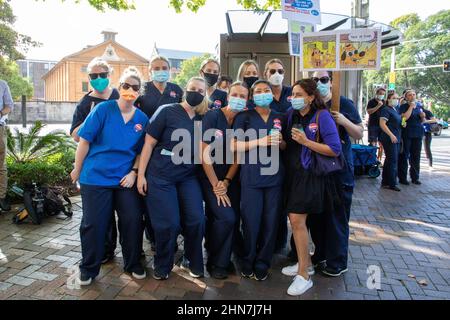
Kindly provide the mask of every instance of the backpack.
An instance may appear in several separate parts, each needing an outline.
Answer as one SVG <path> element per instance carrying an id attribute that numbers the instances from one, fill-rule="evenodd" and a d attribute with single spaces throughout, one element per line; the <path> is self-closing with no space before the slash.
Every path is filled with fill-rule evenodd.
<path id="1" fill-rule="evenodd" d="M 62 188 L 52 187 L 45 187 L 41 188 L 44 199 L 44 212 L 49 216 L 54 216 L 63 213 L 69 218 L 73 216 L 72 205 L 71 201 L 69 198 L 64 192 Z"/>

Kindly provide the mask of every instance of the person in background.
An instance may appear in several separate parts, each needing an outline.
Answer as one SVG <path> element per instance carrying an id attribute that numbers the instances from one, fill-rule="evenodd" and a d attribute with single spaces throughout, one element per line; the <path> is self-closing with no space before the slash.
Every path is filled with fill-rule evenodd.
<path id="1" fill-rule="evenodd" d="M 437 119 L 436 119 L 431 111 L 424 107 L 425 119 L 423 123 L 424 131 L 424 141 L 423 141 L 425 149 L 426 156 L 428 160 L 429 167 L 432 168 L 433 166 L 433 158 L 431 148 L 432 137 L 433 133 L 430 126 L 438 124 L 437 123 Z"/>
<path id="2" fill-rule="evenodd" d="M 7 192 L 7 169 L 6 162 L 7 140 L 7 134 L 6 129 L 8 114 L 13 110 L 14 104 L 10 89 L 6 81 L 0 80 L 0 207 L 1 211 L 11 211 L 11 206 L 6 198 Z"/>
<path id="3" fill-rule="evenodd" d="M 219 78 L 217 86 L 218 89 L 223 91 L 227 93 L 228 95 L 229 89 L 230 87 L 233 82 L 232 78 L 226 75 L 223 75 L 219 77 Z"/>
<path id="4" fill-rule="evenodd" d="M 73 138 L 76 142 L 80 141 L 78 134 L 79 129 L 95 106 L 105 101 L 118 100 L 120 97 L 119 91 L 111 86 L 111 75 L 113 71 L 112 67 L 107 62 L 101 58 L 97 57 L 90 62 L 87 67 L 87 71 L 91 86 L 93 90 L 86 94 L 79 102 L 74 112 L 70 133 Z M 113 259 L 115 255 L 115 251 L 117 244 L 117 233 L 116 218 L 113 210 L 112 214 L 111 224 L 108 228 L 105 245 L 105 255 L 102 261 L 103 264 L 107 263 Z"/>
<path id="5" fill-rule="evenodd" d="M 381 183 L 382 187 L 396 191 L 400 191 L 397 185 L 397 178 L 398 158 L 400 150 L 401 132 L 401 117 L 395 109 L 398 104 L 399 98 L 395 92 L 393 93 L 389 93 L 387 97 L 387 106 L 381 111 L 379 123 L 381 129 L 380 140 L 384 147 L 386 155 L 385 161 L 383 167 L 382 181 Z"/>
<path id="6" fill-rule="evenodd" d="M 385 105 L 385 101 L 386 89 L 379 87 L 376 92 L 376 96 L 368 102 L 367 107 L 367 111 L 369 115 L 368 130 L 369 138 L 369 144 L 372 146 L 379 146 L 378 155 L 378 160 L 381 161 L 383 152 L 383 147 L 381 143 L 379 143 L 379 137 L 381 132 L 380 125 L 380 116 L 381 112 Z"/>
<path id="7" fill-rule="evenodd" d="M 227 105 L 227 93 L 217 88 L 217 84 L 220 72 L 220 65 L 218 61 L 214 59 L 210 58 L 202 62 L 199 73 L 201 77 L 205 79 L 207 86 L 207 97 L 209 101 L 209 109 L 219 109 Z"/>
<path id="8" fill-rule="evenodd" d="M 237 80 L 245 83 L 249 87 L 247 88 L 252 88 L 253 84 L 260 78 L 260 74 L 259 67 L 256 61 L 252 60 L 245 60 L 240 66 L 238 70 L 237 79 Z M 248 109 L 252 109 L 256 106 L 255 105 L 252 99 L 249 99 L 247 106 Z"/>
<path id="9" fill-rule="evenodd" d="M 283 84 L 285 74 L 284 66 L 281 60 L 277 59 L 271 59 L 266 63 L 264 73 L 265 78 L 271 83 L 274 96 L 274 99 L 271 105 L 271 109 L 280 113 L 286 113 L 289 108 L 291 107 L 290 98 L 292 94 L 292 88 L 284 85 Z"/>
<path id="10" fill-rule="evenodd" d="M 79 181 L 81 186 L 81 194 L 83 205 L 83 215 L 80 227 L 80 234 L 82 254 L 82 260 L 80 266 L 79 285 L 90 285 L 99 273 L 105 249 L 104 242 L 113 211 L 117 211 L 124 265 L 125 272 L 129 272 L 136 279 L 142 279 L 146 278 L 146 272 L 139 260 L 142 247 L 142 216 L 143 212 L 140 198 L 135 187 L 139 157 L 144 141 L 144 127 L 148 121 L 148 117 L 133 105 L 139 94 L 141 87 L 141 78 L 135 67 L 128 67 L 120 78 L 120 98 L 116 100 L 105 101 L 94 108 L 84 122 L 78 132 L 80 139 L 75 156 L 75 167 L 71 173 L 71 178 L 74 183 Z"/>
<path id="11" fill-rule="evenodd" d="M 416 101 L 416 92 L 409 88 L 405 93 L 405 98 L 404 103 L 400 107 L 399 112 L 403 118 L 402 123 L 402 140 L 403 146 L 399 157 L 398 174 L 400 184 L 409 185 L 407 180 L 408 166 L 408 160 L 410 167 L 409 173 L 413 184 L 420 185 L 421 183 L 419 179 L 420 175 L 420 161 L 422 146 L 422 141 L 424 134 L 423 122 L 425 121 L 426 115 L 421 104 Z"/>

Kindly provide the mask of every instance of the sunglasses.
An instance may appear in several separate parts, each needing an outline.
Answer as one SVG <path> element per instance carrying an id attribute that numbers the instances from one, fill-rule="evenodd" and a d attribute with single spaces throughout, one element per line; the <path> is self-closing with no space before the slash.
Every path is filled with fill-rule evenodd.
<path id="1" fill-rule="evenodd" d="M 132 91 L 138 92 L 140 89 L 140 85 L 131 85 L 127 83 L 123 83 L 122 86 L 123 89 L 128 90 L 131 88 L 134 90 Z"/>
<path id="2" fill-rule="evenodd" d="M 270 69 L 269 72 L 272 76 L 273 75 L 277 72 L 281 75 L 282 75 L 286 72 L 282 69 Z"/>
<path id="3" fill-rule="evenodd" d="M 107 78 L 109 73 L 108 72 L 104 72 L 102 73 L 95 73 L 89 74 L 89 76 L 91 80 L 95 80 L 99 77 L 104 79 Z"/>
<path id="4" fill-rule="evenodd" d="M 330 81 L 330 78 L 328 77 L 323 77 L 319 78 L 315 77 L 313 79 L 317 84 L 320 80 L 321 83 L 326 84 Z"/>

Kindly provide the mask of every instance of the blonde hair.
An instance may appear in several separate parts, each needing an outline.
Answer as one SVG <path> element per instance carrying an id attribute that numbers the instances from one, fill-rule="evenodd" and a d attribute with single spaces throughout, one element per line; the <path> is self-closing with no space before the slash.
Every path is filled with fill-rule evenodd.
<path id="1" fill-rule="evenodd" d="M 269 66 L 274 63 L 276 63 L 280 64 L 283 68 L 284 70 L 284 65 L 282 61 L 279 59 L 275 58 L 270 60 L 265 64 L 264 77 L 267 78 L 267 76 L 266 76 L 268 69 L 269 71 Z"/>
<path id="2" fill-rule="evenodd" d="M 207 58 L 209 59 L 205 59 L 201 64 L 199 72 L 202 72 L 204 68 L 207 64 L 213 62 L 211 63 L 215 63 L 218 66 L 219 70 L 219 74 L 221 70 L 221 68 L 220 64 L 217 59 L 211 58 Z"/>
<path id="3" fill-rule="evenodd" d="M 153 66 L 151 66 L 153 62 L 158 61 L 162 61 L 166 62 L 170 70 L 171 66 L 171 65 L 169 61 L 166 57 L 158 55 L 157 55 L 155 56 L 150 60 L 149 68 L 151 71 L 152 67 Z"/>
<path id="4" fill-rule="evenodd" d="M 205 96 L 203 100 L 200 104 L 195 107 L 195 112 L 200 115 L 205 115 L 209 108 L 209 104 L 208 99 L 206 96 L 206 89 L 205 90 Z M 200 77 L 193 77 L 191 78 L 190 78 L 186 85 L 185 91 L 183 99 L 185 100 L 186 99 L 186 95 L 187 89 L 190 83 L 194 81 L 199 81 L 204 83 L 206 88 L 206 82 L 204 78 Z"/>
<path id="5" fill-rule="evenodd" d="M 134 66 L 129 66 L 129 67 L 125 69 L 120 78 L 119 82 L 119 86 L 120 86 L 125 83 L 127 79 L 131 78 L 139 82 L 139 86 L 140 86 L 142 90 L 142 79 L 139 70 Z"/>
<path id="6" fill-rule="evenodd" d="M 246 60 L 240 65 L 237 76 L 237 80 L 242 81 L 243 81 L 244 75 L 245 72 L 249 65 L 254 65 L 259 75 L 259 72 L 260 74 L 259 67 L 256 61 L 252 60 Z"/>
<path id="7" fill-rule="evenodd" d="M 105 60 L 100 57 L 97 57 L 92 60 L 91 60 L 86 69 L 88 74 L 91 73 L 93 68 L 96 67 L 100 67 L 104 69 L 106 71 L 104 72 L 112 73 L 113 69 Z"/>

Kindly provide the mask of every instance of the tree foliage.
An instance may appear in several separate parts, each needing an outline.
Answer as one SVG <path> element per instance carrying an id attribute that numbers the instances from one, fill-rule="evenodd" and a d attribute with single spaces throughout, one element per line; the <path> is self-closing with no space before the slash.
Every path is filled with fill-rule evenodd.
<path id="1" fill-rule="evenodd" d="M 212 57 L 212 55 L 210 54 L 206 54 L 198 57 L 194 57 L 190 59 L 183 61 L 182 65 L 181 66 L 181 71 L 176 77 L 173 81 L 177 84 L 182 88 L 186 88 L 185 87 L 189 79 L 195 76 L 199 76 L 199 72 L 201 64 L 204 60 Z"/>
<path id="2" fill-rule="evenodd" d="M 12 96 L 15 101 L 19 100 L 22 95 L 24 95 L 28 98 L 32 98 L 34 90 L 33 86 L 28 79 L 24 78 L 20 75 L 20 71 L 18 65 L 13 61 L 7 59 L 3 59 L 0 55 L 0 78 L 8 83 Z"/>

